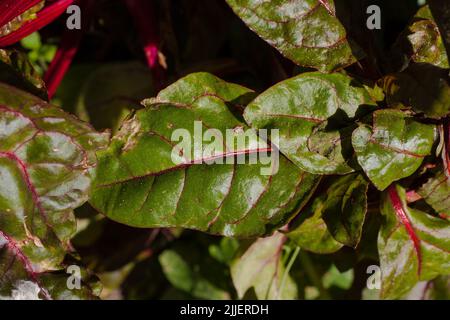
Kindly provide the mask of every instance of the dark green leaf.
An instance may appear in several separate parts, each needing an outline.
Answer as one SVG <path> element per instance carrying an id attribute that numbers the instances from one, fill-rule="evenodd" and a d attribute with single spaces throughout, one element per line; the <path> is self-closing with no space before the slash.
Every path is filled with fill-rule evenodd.
<path id="1" fill-rule="evenodd" d="M 8 84 L 24 90 L 36 95 L 44 99 L 47 99 L 47 90 L 45 84 L 36 71 L 27 59 L 27 57 L 25 53 L 14 50 L 6 50 L 0 49 L 0 82 Z"/>
<path id="2" fill-rule="evenodd" d="M 450 68 L 445 47 L 438 27 L 434 19 L 428 6 L 424 6 L 418 11 L 408 29 L 400 37 L 396 45 L 396 49 L 401 51 L 410 60 L 417 63 L 428 63 L 440 68 Z"/>
<path id="3" fill-rule="evenodd" d="M 428 64 L 412 64 L 409 68 L 402 72 L 384 77 L 381 82 L 385 92 L 388 105 L 393 108 L 404 109 L 410 108 L 417 113 L 423 113 L 428 117 L 438 119 L 446 116 L 450 114 L 450 87 L 448 79 L 448 70 L 438 68 Z"/>
<path id="4" fill-rule="evenodd" d="M 316 197 L 311 204 L 301 211 L 287 235 L 292 241 L 302 249 L 319 254 L 328 254 L 333 253 L 339 250 L 343 247 L 343 244 L 334 239 L 333 235 L 330 232 L 327 225 L 323 219 L 323 213 L 324 209 L 327 205 L 327 195 L 321 195 L 323 196 Z"/>
<path id="5" fill-rule="evenodd" d="M 361 238 L 363 226 L 367 209 L 367 197 L 368 183 L 363 176 L 356 174 L 352 174 L 346 176 L 333 179 L 325 193 L 327 198 L 324 202 L 322 217 L 328 227 L 329 231 L 338 242 L 351 247 L 357 247 Z"/>
<path id="6" fill-rule="evenodd" d="M 76 114 L 84 121 L 89 121 L 97 130 L 111 129 L 115 132 L 120 124 L 129 113 L 132 110 L 141 108 L 140 101 L 145 98 L 154 94 L 151 71 L 144 66 L 138 63 L 130 62 L 132 63 L 126 63 L 105 65 L 97 69 L 89 76 L 79 92 L 75 109 Z"/>

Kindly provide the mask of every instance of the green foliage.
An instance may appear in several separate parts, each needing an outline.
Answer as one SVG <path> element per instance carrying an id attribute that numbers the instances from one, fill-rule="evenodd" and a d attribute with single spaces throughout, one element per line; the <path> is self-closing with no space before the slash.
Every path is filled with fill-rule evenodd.
<path id="1" fill-rule="evenodd" d="M 61 28 L 55 23 L 7 48 L 0 48 L 0 299 L 87 299 L 108 298 L 143 299 L 400 299 L 404 298 L 449 299 L 450 253 L 450 147 L 449 10 L 437 10 L 442 0 L 431 0 L 420 8 L 412 2 L 400 10 L 395 2 L 382 0 L 383 30 L 368 30 L 365 24 L 368 1 L 298 0 L 289 1 L 237 0 L 185 0 L 173 7 L 160 0 L 155 8 L 162 46 L 144 56 L 124 3 L 100 0 L 73 63 L 50 103 L 42 76 L 54 58 Z M 0 5 L 0 39 L 20 31 L 26 23 L 37 18 L 43 2 L 28 10 Z M 368 266 L 381 267 L 381 290 L 367 288 Z M 69 288 L 69 265 L 80 268 L 80 288 Z M 213 128 L 214 135 L 200 142 L 197 135 Z M 250 162 L 266 154 L 271 155 L 271 163 Z M 147 57 L 151 69 L 139 62 Z"/>

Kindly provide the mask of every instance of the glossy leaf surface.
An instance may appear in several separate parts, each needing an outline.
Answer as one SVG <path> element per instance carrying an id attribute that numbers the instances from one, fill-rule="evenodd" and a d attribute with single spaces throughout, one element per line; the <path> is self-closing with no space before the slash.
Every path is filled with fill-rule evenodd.
<path id="1" fill-rule="evenodd" d="M 388 191 L 384 193 L 381 205 L 381 211 L 385 219 L 379 234 L 378 245 L 380 257 L 382 280 L 382 299 L 401 298 L 412 289 L 419 280 L 430 280 L 441 274 L 450 274 L 450 222 L 446 220 L 432 216 L 422 211 L 408 207 L 405 198 L 406 194 L 404 189 L 398 186 L 392 186 Z"/>
<path id="2" fill-rule="evenodd" d="M 0 273 L 4 275 L 0 280 L 1 295 L 8 296 L 19 281 L 28 281 L 39 287 L 42 297 L 51 299 L 53 292 L 46 287 L 40 273 L 61 269 L 64 256 L 70 248 L 69 241 L 77 226 L 71 211 L 86 201 L 96 163 L 95 151 L 106 144 L 107 136 L 97 133 L 88 125 L 35 97 L 7 85 L 0 84 Z"/>
<path id="3" fill-rule="evenodd" d="M 435 137 L 435 128 L 433 125 L 423 124 L 408 116 L 401 111 L 395 110 L 380 110 L 373 113 L 373 122 L 371 126 L 367 125 L 362 125 L 353 132 L 352 142 L 360 165 L 373 183 L 380 190 L 384 190 L 393 182 L 399 180 L 412 174 L 419 168 L 425 157 L 431 153 Z"/>
<path id="4" fill-rule="evenodd" d="M 299 65 L 309 67 L 328 72 L 340 69 L 353 63 L 363 56 L 361 50 L 347 39 L 346 31 L 336 15 L 334 1 L 310 0 L 278 1 L 250 0 L 226 0 L 235 12 L 252 30 L 287 57 Z"/>
<path id="5" fill-rule="evenodd" d="M 92 205 L 112 219 L 132 226 L 143 227 L 167 227 L 174 226 L 195 229 L 230 236 L 253 236 L 271 233 L 274 228 L 288 222 L 308 198 L 319 178 L 302 171 L 280 155 L 278 173 L 266 176 L 261 169 L 269 169 L 267 173 L 273 172 L 270 165 L 258 164 L 238 164 L 227 164 L 225 158 L 229 159 L 242 154 L 253 155 L 268 149 L 267 144 L 259 138 L 250 136 L 245 145 L 232 149 L 235 140 L 226 139 L 226 129 L 231 129 L 233 137 L 243 138 L 248 127 L 236 118 L 232 112 L 240 109 L 252 92 L 242 87 L 227 83 L 209 74 L 200 73 L 188 76 L 162 91 L 157 98 L 146 101 L 146 109 L 137 111 L 134 117 L 125 123 L 113 140 L 108 150 L 99 153 L 98 176 L 91 199 Z M 207 128 L 216 128 L 219 150 L 208 153 L 207 141 L 203 146 L 195 138 L 195 121 L 202 121 L 203 131 Z M 176 129 L 184 129 L 193 147 L 190 153 L 171 140 Z M 215 159 L 224 160 L 223 164 L 211 163 Z M 174 162 L 172 156 L 179 162 Z"/>
<path id="6" fill-rule="evenodd" d="M 365 113 L 371 110 L 374 103 L 368 92 L 352 78 L 341 74 L 334 74 L 306 73 L 277 84 L 260 95 L 246 108 L 244 115 L 247 122 L 254 128 L 279 129 L 280 141 L 277 146 L 283 154 L 303 170 L 317 174 L 345 174 L 353 171 L 352 162 L 353 151 L 351 145 L 351 136 L 354 125 L 349 120 L 355 118 L 358 113 Z"/>

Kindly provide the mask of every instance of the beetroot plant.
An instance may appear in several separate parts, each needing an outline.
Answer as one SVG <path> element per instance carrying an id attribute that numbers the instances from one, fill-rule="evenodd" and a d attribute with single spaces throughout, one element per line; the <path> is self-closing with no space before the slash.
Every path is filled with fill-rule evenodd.
<path id="1" fill-rule="evenodd" d="M 267 1 L 263 0 L 47 0 L 0 0 L 0 298 L 5 299 L 193 299 L 447 299 L 450 293 L 450 81 L 450 2 L 443 0 L 414 1 L 318 0 Z"/>

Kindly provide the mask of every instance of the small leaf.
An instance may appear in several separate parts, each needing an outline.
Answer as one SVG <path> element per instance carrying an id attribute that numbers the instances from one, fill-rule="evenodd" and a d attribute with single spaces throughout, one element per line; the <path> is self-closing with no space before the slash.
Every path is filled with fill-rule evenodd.
<path id="1" fill-rule="evenodd" d="M 404 189 L 399 186 L 391 186 L 388 191 L 384 193 L 381 205 L 381 211 L 384 217 L 384 221 L 381 227 L 378 240 L 378 246 L 380 258 L 382 278 L 382 298 L 389 299 L 401 298 L 411 290 L 418 281 L 430 280 L 441 274 L 450 274 L 450 222 L 430 215 L 424 212 L 408 207 L 405 199 L 407 194 Z"/>
<path id="2" fill-rule="evenodd" d="M 323 219 L 327 225 L 329 231 L 337 241 L 347 246 L 356 248 L 361 238 L 363 226 L 367 209 L 367 197 L 368 183 L 362 175 L 354 174 L 333 179 L 325 193 L 327 197 L 325 201 L 322 215 Z"/>
<path id="3" fill-rule="evenodd" d="M 43 99 L 47 99 L 47 90 L 45 84 L 38 73 L 33 67 L 28 60 L 26 54 L 15 50 L 6 50 L 0 49 L 0 82 L 8 84 L 21 89 L 38 96 Z"/>
<path id="4" fill-rule="evenodd" d="M 353 246 L 358 242 L 361 235 L 361 230 L 365 215 L 364 202 L 366 201 L 365 196 L 362 195 L 363 191 L 367 187 L 359 176 L 356 177 L 356 183 L 352 185 L 349 180 L 355 180 L 355 175 L 351 175 L 343 177 L 336 178 L 320 195 L 316 196 L 308 206 L 300 212 L 293 224 L 285 235 L 301 248 L 305 250 L 320 254 L 327 254 L 335 252 L 341 249 L 344 243 Z M 344 198 L 345 194 L 341 194 L 343 190 L 347 188 L 352 192 L 352 186 L 356 194 L 352 195 L 358 197 L 358 204 L 353 208 L 346 208 L 345 205 L 349 199 Z M 344 235 L 342 229 L 349 228 L 349 231 Z M 342 212 L 346 209 L 351 212 Z M 324 219 L 327 214 L 327 220 Z"/>
<path id="5" fill-rule="evenodd" d="M 418 63 L 428 63 L 440 68 L 448 69 L 450 67 L 448 61 L 446 50 L 438 27 L 434 19 L 428 6 L 424 6 L 418 11 L 409 27 L 400 37 L 394 48 L 406 56 L 406 58 Z"/>
<path id="6" fill-rule="evenodd" d="M 372 109 L 375 104 L 367 91 L 352 78 L 342 74 L 305 73 L 277 84 L 256 98 L 246 109 L 244 115 L 247 122 L 254 128 L 279 129 L 280 141 L 277 146 L 283 154 L 303 170 L 316 174 L 345 174 L 353 171 L 352 164 L 353 150 L 351 144 L 351 134 L 355 126 L 349 120 Z"/>
<path id="7" fill-rule="evenodd" d="M 29 281 L 40 287 L 40 294 L 45 298 L 53 297 L 53 291 L 46 286 L 41 274 L 61 269 L 63 260 L 70 247 L 69 240 L 77 229 L 72 210 L 86 201 L 92 177 L 95 172 L 96 159 L 95 151 L 107 144 L 107 137 L 94 131 L 91 127 L 56 107 L 52 106 L 37 98 L 12 87 L 0 83 L 0 274 L 5 275 L 0 278 L 0 294 L 8 296 L 20 280 Z"/>
<path id="8" fill-rule="evenodd" d="M 115 221 L 138 227 L 180 227 L 194 229 L 222 235 L 247 237 L 272 233 L 274 229 L 288 222 L 309 197 L 319 178 L 300 170 L 280 155 L 278 172 L 273 175 L 261 175 L 261 169 L 266 168 L 270 172 L 270 165 L 256 164 L 237 164 L 225 163 L 239 154 L 258 154 L 263 150 L 268 150 L 267 143 L 255 135 L 246 136 L 248 127 L 234 116 L 231 110 L 241 110 L 241 104 L 253 96 L 252 92 L 245 88 L 225 82 L 209 74 L 199 73 L 185 77 L 161 92 L 157 98 L 146 101 L 147 109 L 137 111 L 134 117 L 125 123 L 120 131 L 113 139 L 108 149 L 99 153 L 98 174 L 90 201 L 93 206 Z M 215 138 L 219 149 L 207 153 L 207 141 L 202 147 L 203 132 L 208 128 L 215 128 L 220 135 Z M 171 140 L 176 129 L 181 129 L 187 134 L 182 143 L 191 142 L 187 148 L 182 148 Z M 244 146 L 235 146 L 237 139 L 246 137 Z M 232 139 L 226 137 L 226 129 L 232 129 Z M 211 163 L 216 159 L 224 164 Z"/>
<path id="9" fill-rule="evenodd" d="M 336 15 L 334 1 L 304 0 L 298 0 L 285 2 L 281 1 L 247 0 L 226 0 L 239 17 L 254 31 L 261 37 L 287 57 L 299 65 L 309 67 L 328 72 L 340 69 L 352 64 L 364 56 L 361 49 L 348 41 L 346 31 Z"/>
<path id="10" fill-rule="evenodd" d="M 450 87 L 448 79 L 448 70 L 442 69 L 426 64 L 412 64 L 409 68 L 402 72 L 386 76 L 380 82 L 386 94 L 386 98 L 388 106 L 393 108 L 404 109 L 410 108 L 415 112 L 420 114 L 423 113 L 429 118 L 439 119 L 450 114 Z"/>
<path id="11" fill-rule="evenodd" d="M 232 263 L 231 272 L 233 282 L 240 298 L 243 298 L 246 293 L 249 289 L 254 288 L 257 298 L 261 300 L 268 299 L 273 300 L 278 299 L 287 300 L 297 298 L 297 286 L 289 274 L 285 275 L 286 269 L 282 261 L 283 246 L 286 238 L 283 234 L 277 233 L 268 238 L 260 238 L 255 242 L 239 257 Z"/>
<path id="12" fill-rule="evenodd" d="M 420 123 L 398 110 L 377 110 L 373 115 L 373 126 L 362 125 L 354 131 L 352 139 L 353 146 L 356 152 L 358 161 L 360 165 L 370 179 L 379 190 L 384 190 L 393 182 L 409 176 L 415 172 L 420 166 L 426 156 L 430 155 L 435 138 L 436 131 L 434 126 Z"/>

